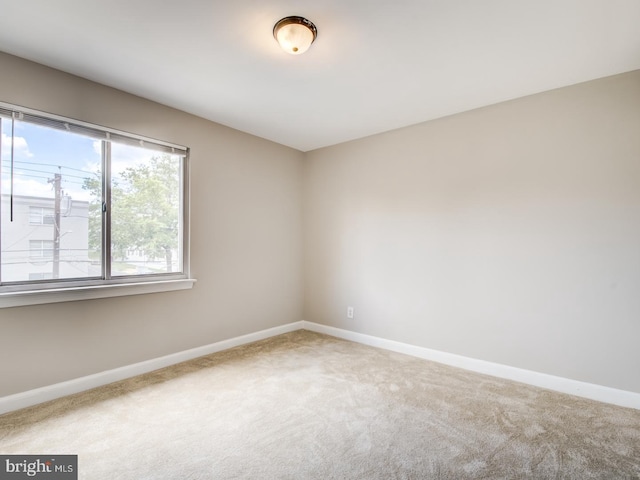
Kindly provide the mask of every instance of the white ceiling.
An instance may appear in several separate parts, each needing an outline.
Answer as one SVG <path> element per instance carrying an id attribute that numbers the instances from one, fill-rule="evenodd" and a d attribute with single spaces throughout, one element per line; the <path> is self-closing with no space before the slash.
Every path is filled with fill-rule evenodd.
<path id="1" fill-rule="evenodd" d="M 303 151 L 307 151 L 534 93 L 640 68 L 640 0 L 383 0 L 192 0 L 170 1 L 146 0 L 0 0 L 0 50 L 127 91 Z M 272 36 L 273 23 L 286 15 L 303 15 L 316 24 L 319 36 L 307 53 L 296 57 L 282 52 Z"/>

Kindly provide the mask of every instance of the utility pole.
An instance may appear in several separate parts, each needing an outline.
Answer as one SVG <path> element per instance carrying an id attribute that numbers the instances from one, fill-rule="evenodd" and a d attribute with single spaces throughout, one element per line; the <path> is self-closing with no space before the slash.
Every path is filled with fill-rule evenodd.
<path id="1" fill-rule="evenodd" d="M 61 209 L 61 198 L 62 194 L 61 187 L 61 173 L 56 173 L 53 180 L 48 180 L 48 182 L 53 184 L 55 194 L 54 207 L 53 241 L 53 266 L 52 275 L 53 279 L 59 279 L 60 245 L 60 231 Z"/>

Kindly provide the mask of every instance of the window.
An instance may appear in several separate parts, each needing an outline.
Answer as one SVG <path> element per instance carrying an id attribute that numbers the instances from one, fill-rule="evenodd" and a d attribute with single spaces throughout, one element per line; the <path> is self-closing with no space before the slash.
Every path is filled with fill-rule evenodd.
<path id="1" fill-rule="evenodd" d="M 46 260 L 53 260 L 54 242 L 50 240 L 29 240 L 29 254 L 31 261 Z"/>
<path id="2" fill-rule="evenodd" d="M 53 225 L 54 221 L 54 208 L 33 207 L 29 207 L 29 223 L 32 225 Z"/>
<path id="3" fill-rule="evenodd" d="M 188 278 L 188 174 L 188 150 L 184 147 L 0 103 L 1 188 L 0 233 L 0 301 L 3 294 L 34 292 L 41 289 L 55 290 L 171 281 Z"/>

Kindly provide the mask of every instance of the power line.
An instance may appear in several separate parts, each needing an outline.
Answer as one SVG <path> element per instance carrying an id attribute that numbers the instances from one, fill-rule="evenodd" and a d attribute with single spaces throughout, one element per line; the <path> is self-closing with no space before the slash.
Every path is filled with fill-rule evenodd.
<path id="1" fill-rule="evenodd" d="M 65 173 L 65 177 L 69 177 L 83 179 L 93 178 L 94 176 L 92 172 L 88 172 L 78 169 L 74 169 L 70 167 L 63 167 L 65 166 L 60 167 L 49 165 L 53 168 L 58 168 L 75 170 L 87 173 L 83 176 L 82 176 Z M 55 172 L 51 172 L 46 170 L 35 169 L 31 169 L 23 167 L 19 167 L 21 171 L 27 171 L 39 173 L 51 174 L 55 174 Z M 26 162 L 13 162 L 16 163 L 28 163 L 34 165 L 43 165 L 41 164 L 32 163 Z M 3 161 L 4 164 L 10 165 L 10 161 Z"/>
<path id="2" fill-rule="evenodd" d="M 81 172 L 93 175 L 96 175 L 100 172 L 94 172 L 82 169 L 61 165 L 57 165 L 50 163 L 29 162 L 27 161 L 14 160 L 14 164 L 18 163 L 32 165 L 45 166 L 55 168 L 64 168 Z M 3 162 L 8 164 L 11 161 L 4 159 Z"/>
<path id="3" fill-rule="evenodd" d="M 16 172 L 15 175 L 17 177 L 26 177 L 30 178 L 45 179 L 49 181 L 50 177 L 41 176 L 37 175 L 27 174 L 19 172 Z M 77 182 L 66 180 L 62 180 L 67 184 L 77 185 L 84 186 L 84 182 Z M 46 172 L 41 172 L 44 173 L 48 173 Z"/>
<path id="4" fill-rule="evenodd" d="M 25 239 L 33 233 L 39 226 L 40 225 L 35 225 L 32 230 L 15 242 L 5 249 L 3 249 L 3 254 L 4 252 L 8 252 L 11 250 L 8 250 Z"/>
<path id="5" fill-rule="evenodd" d="M 42 170 L 32 169 L 21 167 L 20 167 L 19 171 L 15 173 L 19 175 L 21 171 L 25 171 L 39 173 L 43 173 L 48 174 L 55 173 L 53 172 L 49 172 Z M 69 177 L 81 179 L 86 179 L 91 177 L 85 176 L 84 177 L 70 174 L 64 174 L 65 177 Z M 76 183 L 80 183 L 78 182 L 73 182 Z"/>
<path id="6" fill-rule="evenodd" d="M 36 178 L 48 180 L 49 178 L 49 177 L 33 175 L 28 174 L 24 174 L 16 173 L 16 176 L 34 178 Z"/>

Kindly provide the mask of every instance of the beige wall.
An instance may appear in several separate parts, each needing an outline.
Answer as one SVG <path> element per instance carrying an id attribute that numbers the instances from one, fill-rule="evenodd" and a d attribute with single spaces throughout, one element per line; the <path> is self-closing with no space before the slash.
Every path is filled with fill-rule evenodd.
<path id="1" fill-rule="evenodd" d="M 402 342 L 640 393 L 640 82 L 640 71 L 626 74 L 540 94 L 309 153 L 304 166 L 304 211 L 305 319 Z M 355 319 L 346 319 L 346 306 L 355 306 Z"/>
<path id="2" fill-rule="evenodd" d="M 0 100 L 184 145 L 191 147 L 192 274 L 198 280 L 193 290 L 27 307 L 0 309 L 0 396 L 6 395 L 122 366 L 299 320 L 302 316 L 301 267 L 301 193 L 302 153 L 109 88 L 0 53 Z"/>
<path id="3" fill-rule="evenodd" d="M 640 134 L 640 71 L 549 92 L 305 154 L 163 106 L 17 58 L 0 54 L 0 100 L 75 118 L 192 147 L 192 272 L 198 281 L 193 290 L 0 310 L 0 397 L 303 319 L 422 346 L 640 393 L 640 348 Z M 355 306 L 355 319 L 346 319 L 346 306 Z"/>

